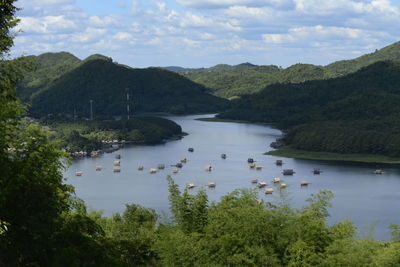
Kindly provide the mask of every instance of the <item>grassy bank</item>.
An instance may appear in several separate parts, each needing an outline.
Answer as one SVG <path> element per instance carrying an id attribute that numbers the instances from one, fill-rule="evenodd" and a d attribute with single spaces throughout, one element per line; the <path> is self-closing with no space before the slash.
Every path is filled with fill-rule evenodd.
<path id="1" fill-rule="evenodd" d="M 317 152 L 301 150 L 294 149 L 289 146 L 285 146 L 277 150 L 271 151 L 265 153 L 266 155 L 270 155 L 291 158 L 305 159 L 316 160 L 339 161 L 354 162 L 375 163 L 396 164 L 400 164 L 400 158 L 397 158 L 380 155 L 372 154 L 344 154 L 325 152 Z"/>

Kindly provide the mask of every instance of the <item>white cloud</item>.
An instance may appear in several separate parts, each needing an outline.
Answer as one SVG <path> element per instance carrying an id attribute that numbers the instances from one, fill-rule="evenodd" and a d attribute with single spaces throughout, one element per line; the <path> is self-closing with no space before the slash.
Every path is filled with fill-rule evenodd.
<path id="1" fill-rule="evenodd" d="M 178 3 L 184 6 L 188 7 L 204 9 L 225 8 L 235 6 L 285 6 L 291 3 L 291 0 L 177 0 Z"/>
<path id="2" fill-rule="evenodd" d="M 73 34 L 71 39 L 73 42 L 84 43 L 96 40 L 103 36 L 107 31 L 106 29 L 100 28 L 85 28 L 87 29 L 83 32 L 78 32 Z"/>
<path id="3" fill-rule="evenodd" d="M 36 18 L 32 17 L 20 17 L 20 23 L 17 28 L 28 34 L 37 33 L 45 34 L 46 33 L 58 33 L 77 29 L 77 26 L 74 21 L 67 19 L 63 16 L 46 16 L 41 19 Z"/>
<path id="4" fill-rule="evenodd" d="M 113 39 L 116 39 L 122 41 L 127 41 L 132 40 L 133 37 L 130 33 L 126 32 L 120 32 L 116 33 L 113 37 Z"/>

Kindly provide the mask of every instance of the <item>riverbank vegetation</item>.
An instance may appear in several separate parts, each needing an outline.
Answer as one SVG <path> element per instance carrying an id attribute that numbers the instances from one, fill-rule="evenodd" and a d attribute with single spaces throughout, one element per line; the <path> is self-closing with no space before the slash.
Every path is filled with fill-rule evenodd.
<path id="1" fill-rule="evenodd" d="M 126 144 L 153 144 L 162 142 L 171 139 L 178 139 L 184 135 L 180 126 L 174 122 L 170 120 L 158 117 L 150 117 L 144 116 L 142 117 L 135 117 L 128 120 L 124 118 L 120 120 L 108 120 L 104 121 L 98 120 L 75 120 L 46 119 L 41 121 L 41 125 L 45 125 L 48 132 L 52 134 L 53 138 L 63 140 L 62 144 L 67 152 L 85 151 L 89 153 L 92 151 L 101 149 L 111 145 L 114 140 L 122 141 Z"/>
<path id="2" fill-rule="evenodd" d="M 304 150 L 296 149 L 290 146 L 285 146 L 276 150 L 272 150 L 264 154 L 269 155 L 281 157 L 303 159 L 315 160 L 332 161 L 353 162 L 372 163 L 395 164 L 400 164 L 400 157 L 392 157 L 380 155 L 370 154 L 349 154 L 326 152 L 319 152 Z"/>

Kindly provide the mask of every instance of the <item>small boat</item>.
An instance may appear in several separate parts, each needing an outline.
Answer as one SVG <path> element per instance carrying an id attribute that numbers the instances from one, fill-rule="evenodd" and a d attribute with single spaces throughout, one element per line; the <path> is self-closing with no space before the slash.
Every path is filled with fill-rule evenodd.
<path id="1" fill-rule="evenodd" d="M 284 169 L 282 173 L 284 174 L 282 175 L 293 175 L 294 173 L 293 169 Z"/>
<path id="2" fill-rule="evenodd" d="M 181 163 L 177 163 L 175 166 L 178 168 L 182 168 L 183 166 L 183 164 Z"/>
<path id="3" fill-rule="evenodd" d="M 276 165 L 278 166 L 282 166 L 283 162 L 282 160 L 276 160 Z"/>
<path id="4" fill-rule="evenodd" d="M 75 174 L 77 176 L 82 176 L 83 172 L 81 171 L 76 171 Z"/>
<path id="5" fill-rule="evenodd" d="M 153 174 L 157 172 L 157 169 L 153 168 L 152 168 L 148 171 L 152 174 Z"/>
<path id="6" fill-rule="evenodd" d="M 314 174 L 320 174 L 321 172 L 322 171 L 318 168 L 314 168 L 313 171 Z"/>
<path id="7" fill-rule="evenodd" d="M 257 165 L 255 166 L 256 170 L 261 170 L 262 168 L 262 166 L 261 165 Z"/>
<path id="8" fill-rule="evenodd" d="M 187 188 L 190 189 L 194 188 L 195 186 L 195 185 L 191 183 L 192 184 L 187 184 Z"/>
<path id="9" fill-rule="evenodd" d="M 186 163 L 187 161 L 188 160 L 184 157 L 185 158 L 181 158 L 180 161 L 182 163 Z"/>
<path id="10" fill-rule="evenodd" d="M 258 187 L 261 188 L 265 187 L 267 184 L 268 183 L 262 181 L 258 183 Z"/>
<path id="11" fill-rule="evenodd" d="M 97 171 L 101 171 L 102 170 L 102 166 L 101 165 L 97 165 L 95 169 Z"/>
<path id="12" fill-rule="evenodd" d="M 284 183 L 281 183 L 280 185 L 280 189 L 281 187 L 282 189 L 287 187 L 288 186 Z"/>
<path id="13" fill-rule="evenodd" d="M 256 184 L 258 181 L 258 179 L 254 178 L 252 180 L 251 178 L 251 183 Z"/>
<path id="14" fill-rule="evenodd" d="M 194 152 L 194 148 L 188 148 L 189 153 L 190 152 Z"/>
<path id="15" fill-rule="evenodd" d="M 383 174 L 383 173 L 382 169 L 378 169 L 374 171 L 374 174 Z"/>
<path id="16" fill-rule="evenodd" d="M 158 164 L 157 168 L 160 169 L 165 169 L 165 165 L 163 164 Z"/>
<path id="17" fill-rule="evenodd" d="M 215 188 L 216 187 L 216 183 L 214 182 L 209 182 L 208 185 L 209 188 Z"/>
<path id="18" fill-rule="evenodd" d="M 249 166 L 251 168 L 255 168 L 255 163 L 250 163 Z"/>
<path id="19" fill-rule="evenodd" d="M 282 178 L 276 177 L 273 179 L 274 184 L 275 183 L 280 183 L 281 179 Z"/>
<path id="20" fill-rule="evenodd" d="M 171 171 L 176 174 L 177 172 L 178 174 L 178 169 L 176 168 L 175 168 Z"/>
<path id="21" fill-rule="evenodd" d="M 113 168 L 113 172 L 120 172 L 121 171 L 120 167 L 117 166 Z"/>
<path id="22" fill-rule="evenodd" d="M 116 154 L 115 157 L 115 159 L 120 159 L 121 157 L 121 155 L 120 154 Z"/>
<path id="23" fill-rule="evenodd" d="M 272 194 L 274 190 L 272 189 L 274 188 L 266 188 L 265 190 L 265 194 Z"/>
<path id="24" fill-rule="evenodd" d="M 221 154 L 221 158 L 224 159 L 226 159 L 226 154 Z"/>
<path id="25" fill-rule="evenodd" d="M 206 165 L 205 168 L 206 171 L 211 171 L 212 169 L 211 165 Z"/>
<path id="26" fill-rule="evenodd" d="M 306 180 L 302 180 L 304 181 L 301 181 L 301 186 L 306 186 L 310 183 Z"/>
<path id="27" fill-rule="evenodd" d="M 120 160 L 116 160 L 113 162 L 114 166 L 120 166 Z"/>
<path id="28" fill-rule="evenodd" d="M 253 163 L 254 161 L 254 159 L 252 158 L 248 158 L 247 162 L 248 160 L 248 163 Z"/>
<path id="29" fill-rule="evenodd" d="M 142 171 L 144 169 L 142 165 L 139 165 L 138 168 L 139 171 Z"/>

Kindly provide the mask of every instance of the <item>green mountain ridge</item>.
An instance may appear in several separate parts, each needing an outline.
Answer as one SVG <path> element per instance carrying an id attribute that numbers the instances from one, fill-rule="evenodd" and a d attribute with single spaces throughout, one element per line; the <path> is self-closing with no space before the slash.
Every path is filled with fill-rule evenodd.
<path id="1" fill-rule="evenodd" d="M 135 112 L 166 112 L 176 114 L 215 112 L 227 107 L 228 101 L 205 93 L 207 89 L 203 86 L 195 83 L 173 72 L 160 68 L 135 69 L 106 60 L 103 58 L 86 61 L 63 75 L 52 81 L 49 85 L 32 95 L 30 112 L 37 115 L 51 113 L 70 113 L 88 117 L 90 113 L 89 100 L 93 100 L 94 115 L 121 115 L 126 114 L 126 94 L 125 89 L 129 87 L 131 109 Z"/>
<path id="2" fill-rule="evenodd" d="M 323 80 L 309 81 L 301 83 L 275 84 L 268 86 L 258 93 L 244 96 L 234 104 L 232 109 L 220 114 L 220 118 L 275 123 L 282 129 L 287 129 L 286 142 L 297 149 L 345 153 L 363 153 L 380 154 L 392 156 L 400 156 L 400 90 L 400 62 L 386 61 L 381 61 L 363 68 L 356 72 L 340 77 Z"/>
<path id="3" fill-rule="evenodd" d="M 334 78 L 349 74 L 369 65 L 379 61 L 390 60 L 400 60 L 400 42 L 396 42 L 372 53 L 361 56 L 351 60 L 343 60 L 335 62 L 325 66 L 321 66 L 309 64 L 295 64 L 285 69 L 272 65 L 260 66 L 249 63 L 244 63 L 232 66 L 225 64 L 220 64 L 210 68 L 186 69 L 173 69 L 178 73 L 211 89 L 212 94 L 222 97 L 229 98 L 258 92 L 267 86 L 276 83 L 300 83 L 305 81 Z"/>

